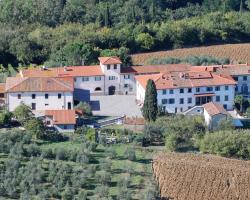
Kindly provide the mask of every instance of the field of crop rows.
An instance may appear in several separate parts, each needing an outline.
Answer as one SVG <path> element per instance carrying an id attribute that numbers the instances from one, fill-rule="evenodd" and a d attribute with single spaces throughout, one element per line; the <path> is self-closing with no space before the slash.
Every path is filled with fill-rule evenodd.
<path id="1" fill-rule="evenodd" d="M 221 58 L 229 58 L 231 62 L 235 63 L 236 62 L 241 62 L 243 63 L 250 62 L 250 43 L 246 43 L 248 44 L 236 44 L 216 45 L 204 47 L 198 47 L 188 48 L 178 49 L 166 51 L 161 51 L 157 52 L 147 53 L 136 54 L 132 55 L 132 61 L 134 65 L 146 65 L 149 59 L 155 58 L 176 57 L 184 57 L 192 55 L 208 55 Z"/>
<path id="2" fill-rule="evenodd" d="M 208 155 L 183 154 L 171 153 L 160 154 L 155 157 L 153 164 L 153 169 L 155 177 L 159 184 L 160 194 L 163 199 L 184 200 L 188 199 L 199 200 L 214 200 L 218 199 L 223 200 L 232 200 L 237 199 L 246 200 L 250 199 L 250 161 L 245 161 L 237 160 Z"/>

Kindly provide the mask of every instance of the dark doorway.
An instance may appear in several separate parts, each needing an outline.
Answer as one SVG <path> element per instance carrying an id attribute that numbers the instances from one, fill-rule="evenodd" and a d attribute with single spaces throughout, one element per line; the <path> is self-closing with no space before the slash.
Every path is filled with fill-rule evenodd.
<path id="1" fill-rule="evenodd" d="M 32 103 L 32 107 L 31 105 L 32 109 L 32 110 L 36 110 L 36 103 Z"/>
<path id="2" fill-rule="evenodd" d="M 109 89 L 109 95 L 114 95 L 116 90 L 115 86 L 110 86 Z"/>
<path id="3" fill-rule="evenodd" d="M 71 102 L 68 102 L 68 110 L 71 110 Z"/>

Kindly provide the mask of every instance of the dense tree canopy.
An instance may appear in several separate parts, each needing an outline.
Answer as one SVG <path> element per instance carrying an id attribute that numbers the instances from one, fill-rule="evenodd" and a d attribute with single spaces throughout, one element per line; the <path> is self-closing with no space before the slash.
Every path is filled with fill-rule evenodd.
<path id="1" fill-rule="evenodd" d="M 19 63 L 24 64 L 43 64 L 45 61 L 48 66 L 69 65 L 79 65 L 83 63 L 88 64 L 92 64 L 96 62 L 98 57 L 105 50 L 110 49 L 118 55 L 121 47 L 125 59 L 127 57 L 124 53 L 130 53 L 174 48 L 186 46 L 203 45 L 215 43 L 242 42 L 250 41 L 250 0 L 244 0 L 136 0 L 29 0 L 0 0 L 0 64 L 8 65 L 9 63 L 15 66 Z M 124 59 L 123 61 L 128 64 L 128 60 Z"/>

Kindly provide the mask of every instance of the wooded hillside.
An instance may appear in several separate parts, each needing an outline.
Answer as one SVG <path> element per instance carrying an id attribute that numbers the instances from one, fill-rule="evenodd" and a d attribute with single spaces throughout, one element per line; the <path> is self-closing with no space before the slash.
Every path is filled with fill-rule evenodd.
<path id="1" fill-rule="evenodd" d="M 84 59 L 84 64 L 91 64 L 96 62 L 96 58 L 100 55 L 119 55 L 125 63 L 130 63 L 127 54 L 140 52 L 162 50 L 182 47 L 222 43 L 237 43 L 250 41 L 250 0 L 145 0 L 43 0 L 0 0 L 0 64 L 6 65 L 10 63 L 16 67 L 19 63 L 26 65 L 31 63 L 38 64 L 44 63 L 49 66 L 68 65 L 81 65 Z"/>

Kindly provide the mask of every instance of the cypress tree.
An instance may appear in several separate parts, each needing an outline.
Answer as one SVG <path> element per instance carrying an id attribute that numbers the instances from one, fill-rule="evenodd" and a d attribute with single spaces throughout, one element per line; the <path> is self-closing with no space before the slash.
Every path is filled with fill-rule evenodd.
<path id="1" fill-rule="evenodd" d="M 110 15 L 109 8 L 108 4 L 106 4 L 104 16 L 104 23 L 106 27 L 109 27 L 111 25 L 110 20 Z"/>
<path id="2" fill-rule="evenodd" d="M 147 83 L 145 97 L 144 104 L 142 109 L 143 117 L 148 121 L 155 121 L 157 116 L 158 109 L 157 98 L 157 92 L 155 84 L 153 80 L 149 79 Z"/>

